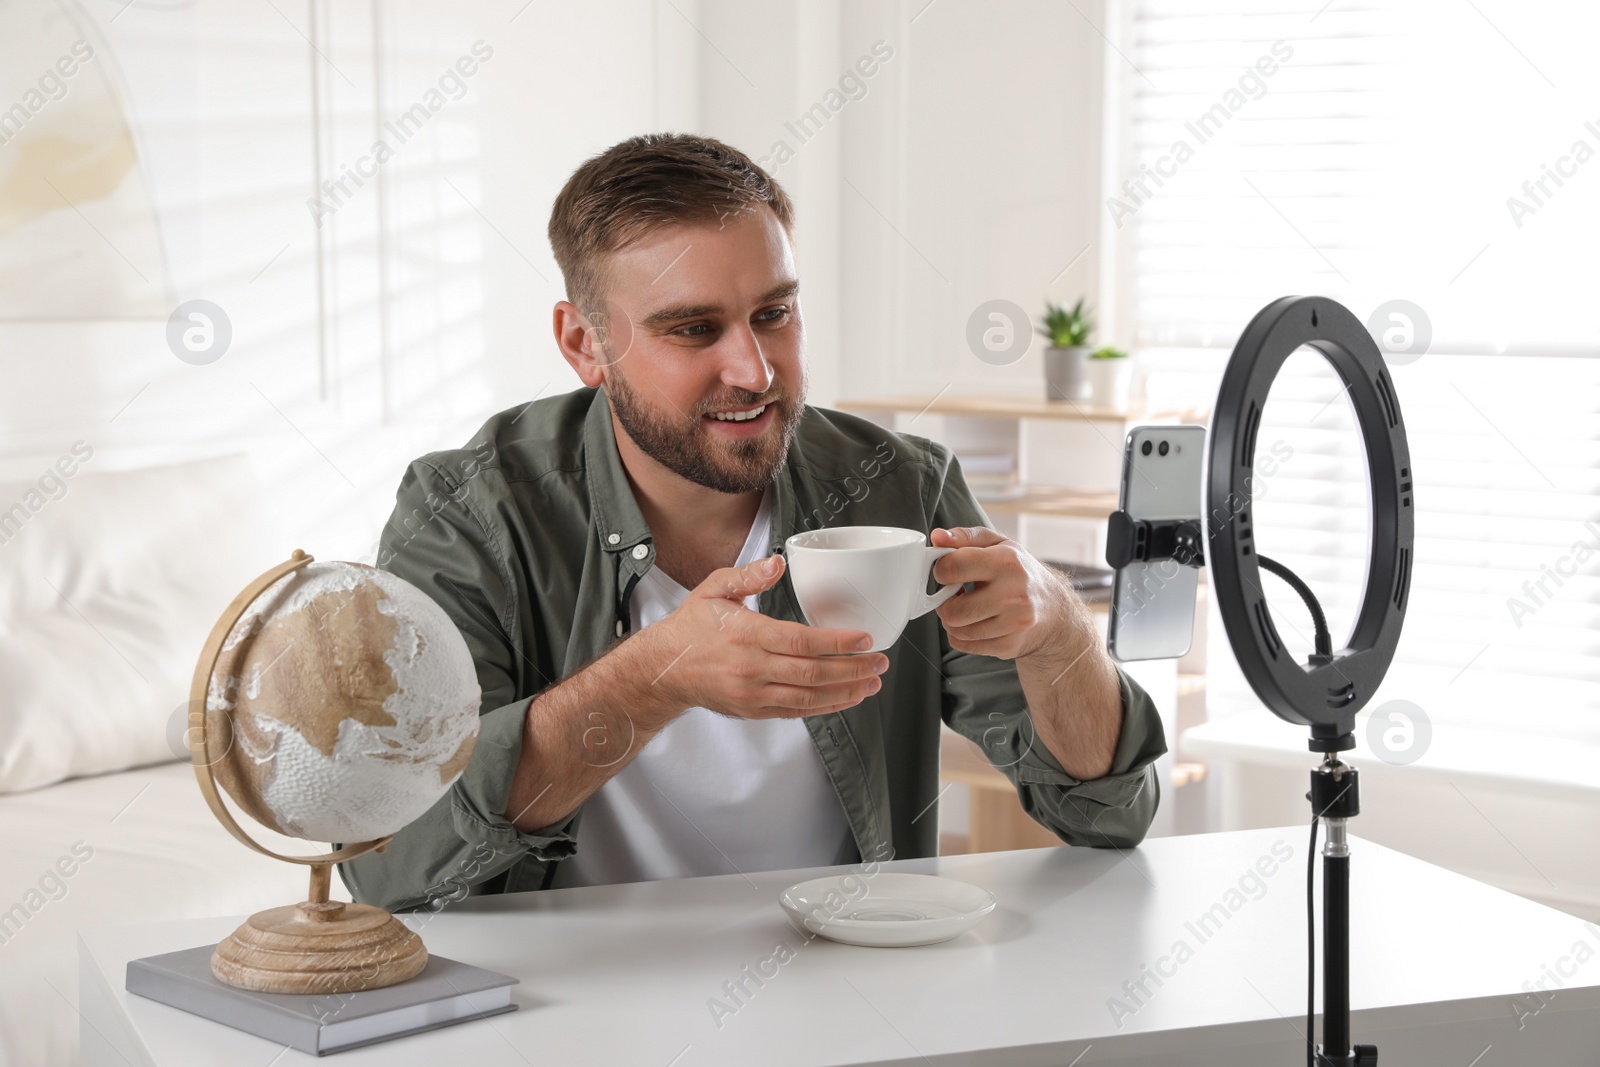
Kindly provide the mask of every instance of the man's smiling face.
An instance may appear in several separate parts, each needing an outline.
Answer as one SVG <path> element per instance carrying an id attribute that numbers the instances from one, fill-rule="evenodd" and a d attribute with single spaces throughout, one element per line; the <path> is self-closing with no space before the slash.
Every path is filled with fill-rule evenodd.
<path id="1" fill-rule="evenodd" d="M 781 468 L 802 413 L 806 389 L 803 329 L 792 248 L 782 225 L 771 210 L 762 205 L 709 223 L 667 225 L 609 257 L 606 268 L 604 331 L 590 331 L 591 343 L 603 340 L 600 371 L 616 419 L 640 451 L 673 472 L 697 484 L 726 493 L 742 493 L 764 488 Z"/>

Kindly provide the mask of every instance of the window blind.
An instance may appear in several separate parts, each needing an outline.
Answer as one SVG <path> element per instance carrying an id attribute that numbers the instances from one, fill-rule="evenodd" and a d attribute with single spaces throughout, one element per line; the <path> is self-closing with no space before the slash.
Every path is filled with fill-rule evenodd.
<path id="1" fill-rule="evenodd" d="M 1115 327 L 1139 352 L 1155 407 L 1210 403 L 1229 349 L 1254 312 L 1281 295 L 1318 293 L 1338 299 L 1364 320 L 1395 299 L 1422 310 L 1408 318 L 1428 336 L 1425 350 L 1395 357 L 1390 367 L 1409 432 L 1416 482 L 1416 560 L 1403 643 L 1379 699 L 1407 698 L 1437 721 L 1492 723 L 1568 736 L 1600 734 L 1600 337 L 1593 238 L 1600 233 L 1600 106 L 1583 48 L 1600 32 L 1600 11 L 1578 3 L 1216 3 L 1197 16 L 1190 5 L 1154 0 L 1122 4 L 1113 25 L 1116 101 L 1105 212 L 1113 242 Z M 1348 633 L 1361 594 L 1367 548 L 1365 461 L 1341 383 L 1320 356 L 1304 350 L 1287 363 L 1264 412 L 1258 455 L 1280 446 L 1255 508 L 1260 549 L 1296 570 L 1325 601 L 1337 645 Z M 1215 714 L 1255 704 L 1213 619 L 1208 688 Z M 1302 658 L 1310 649 L 1310 623 L 1291 590 L 1265 577 L 1279 631 Z M 1406 325 L 1384 315 L 1378 330 Z"/>

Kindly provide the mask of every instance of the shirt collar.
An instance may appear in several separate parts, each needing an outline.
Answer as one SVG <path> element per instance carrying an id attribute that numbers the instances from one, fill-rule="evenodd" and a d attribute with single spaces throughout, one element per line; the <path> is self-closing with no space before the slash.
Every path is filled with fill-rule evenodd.
<path id="1" fill-rule="evenodd" d="M 596 389 L 584 426 L 584 458 L 595 531 L 602 549 L 611 552 L 631 551 L 635 546 L 651 540 L 650 532 L 635 499 L 618 451 L 608 400 L 602 389 Z"/>
<path id="2" fill-rule="evenodd" d="M 795 482 L 798 476 L 797 456 L 800 446 L 800 434 L 797 430 L 782 472 L 775 480 L 773 490 L 769 554 L 781 552 L 788 537 L 799 531 L 798 506 Z"/>

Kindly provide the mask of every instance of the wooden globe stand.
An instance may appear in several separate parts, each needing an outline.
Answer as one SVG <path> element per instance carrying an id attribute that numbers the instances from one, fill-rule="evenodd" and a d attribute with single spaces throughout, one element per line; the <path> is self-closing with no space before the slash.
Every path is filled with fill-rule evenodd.
<path id="1" fill-rule="evenodd" d="M 211 632 L 201 654 L 191 688 L 189 748 L 200 789 L 215 816 L 234 837 L 256 852 L 287 862 L 310 865 L 310 887 L 307 901 L 257 912 L 218 945 L 211 960 L 213 975 L 228 985 L 263 992 L 303 994 L 345 993 L 390 986 L 415 976 L 423 969 L 429 956 L 420 938 L 386 910 L 367 904 L 329 901 L 332 864 L 384 849 L 392 837 L 348 845 L 321 855 L 301 857 L 277 854 L 256 842 L 239 826 L 223 802 L 212 770 L 207 741 L 207 701 L 211 677 L 228 635 L 255 599 L 279 579 L 314 560 L 298 548 L 290 559 L 259 576 L 232 601 Z"/>

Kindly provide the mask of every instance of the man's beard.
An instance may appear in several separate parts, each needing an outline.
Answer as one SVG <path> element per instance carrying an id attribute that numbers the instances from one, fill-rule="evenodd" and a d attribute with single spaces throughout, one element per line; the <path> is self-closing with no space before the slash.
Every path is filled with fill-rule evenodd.
<path id="1" fill-rule="evenodd" d="M 715 441 L 703 426 L 703 417 L 707 412 L 759 406 L 763 395 L 739 389 L 700 406 L 690 414 L 687 424 L 678 412 L 660 412 L 643 403 L 621 374 L 613 372 L 604 383 L 610 404 L 624 430 L 643 453 L 690 482 L 724 493 L 735 494 L 764 489 L 784 466 L 793 435 L 804 413 L 804 394 L 791 399 L 780 393 L 768 397 L 766 402 L 775 406 L 774 416 L 780 420 L 776 433 L 769 432 L 757 438 Z"/>

